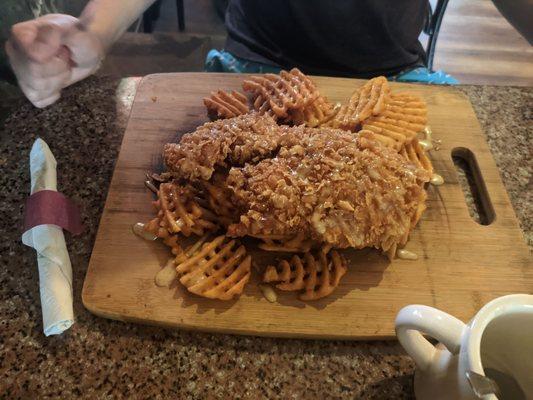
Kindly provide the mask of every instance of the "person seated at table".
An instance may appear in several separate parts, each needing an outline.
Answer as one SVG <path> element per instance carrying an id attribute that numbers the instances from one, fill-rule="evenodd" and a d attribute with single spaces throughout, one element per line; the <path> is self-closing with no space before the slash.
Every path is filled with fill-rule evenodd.
<path id="1" fill-rule="evenodd" d="M 223 51 L 212 50 L 207 56 L 206 71 L 249 72 L 270 72 L 285 68 L 299 67 L 304 73 L 367 78 L 383 74 L 393 80 L 439 83 L 457 83 L 455 79 L 441 71 L 431 72 L 424 65 L 426 55 L 418 39 L 428 13 L 428 0 L 336 0 L 328 2 L 319 0 L 230 0 L 226 14 L 228 37 L 226 47 Z M 109 48 L 142 13 L 152 4 L 155 0 L 90 0 L 79 18 L 64 14 L 49 14 L 13 25 L 5 49 L 20 87 L 29 100 L 37 107 L 44 107 L 55 102 L 60 96 L 61 89 L 89 76 L 97 70 Z M 532 42 L 531 0 L 504 1 L 493 0 L 503 14 Z M 0 8 L 9 10 L 0 21 L 16 14 L 13 10 L 21 9 L 21 0 L 6 0 Z M 24 0 L 35 7 L 27 7 L 39 16 L 48 3 Z M 54 10 L 59 12 L 59 3 Z"/>

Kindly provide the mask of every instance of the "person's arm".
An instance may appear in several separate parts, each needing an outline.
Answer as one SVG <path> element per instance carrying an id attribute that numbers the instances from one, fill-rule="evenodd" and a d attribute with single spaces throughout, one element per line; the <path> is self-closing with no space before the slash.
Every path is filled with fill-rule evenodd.
<path id="1" fill-rule="evenodd" d="M 493 2 L 500 12 L 517 31 L 533 46 L 533 0 L 492 0 Z"/>
<path id="2" fill-rule="evenodd" d="M 107 50 L 154 0 L 92 0 L 85 9 L 79 19 L 63 14 L 50 14 L 14 25 L 10 37 L 6 43 L 6 52 L 21 89 L 29 100 L 37 107 L 44 107 L 56 101 L 60 96 L 61 89 L 90 75 L 97 70 Z"/>
<path id="3" fill-rule="evenodd" d="M 97 35 L 106 51 L 110 48 L 115 41 L 119 39 L 126 30 L 155 0 L 124 0 L 120 1 L 114 0 L 91 0 L 82 13 L 79 18 L 82 24 L 86 27 L 88 31 Z"/>

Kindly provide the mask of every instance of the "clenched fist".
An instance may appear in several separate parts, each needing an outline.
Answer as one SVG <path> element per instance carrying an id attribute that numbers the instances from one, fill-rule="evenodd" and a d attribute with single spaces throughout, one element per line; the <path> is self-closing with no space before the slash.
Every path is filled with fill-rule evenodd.
<path id="1" fill-rule="evenodd" d="M 45 107 L 53 103 L 60 97 L 60 93 L 63 88 L 88 76 L 95 72 L 98 68 L 104 55 L 104 48 L 99 38 L 84 27 L 77 18 L 68 15 L 58 14 L 50 14 L 36 19 L 16 24 L 12 28 L 11 35 L 6 44 L 6 51 L 20 86 L 25 95 L 35 106 L 40 108 Z"/>

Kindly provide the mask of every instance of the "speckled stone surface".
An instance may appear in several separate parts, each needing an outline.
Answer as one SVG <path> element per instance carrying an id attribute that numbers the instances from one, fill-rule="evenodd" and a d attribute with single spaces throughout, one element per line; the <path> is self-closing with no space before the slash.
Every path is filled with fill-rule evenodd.
<path id="1" fill-rule="evenodd" d="M 533 164 L 533 88 L 513 87 L 475 86 L 463 86 L 457 87 L 469 97 L 484 132 L 496 163 L 525 237 L 526 242 L 533 247 L 533 182 L 532 178 Z"/>
<path id="2" fill-rule="evenodd" d="M 92 78 L 64 91 L 61 102 L 43 110 L 36 109 L 23 100 L 16 104 L 0 131 L 0 221 L 2 236 L 0 243 L 0 398 L 261 398 L 364 398 L 392 399 L 413 398 L 412 377 L 414 365 L 396 342 L 354 342 L 286 340 L 191 333 L 117 322 L 96 317 L 85 310 L 81 302 L 82 285 L 132 99 L 138 79 L 119 81 L 106 78 Z M 35 252 L 20 242 L 24 200 L 29 192 L 28 153 L 37 135 L 47 141 L 58 160 L 58 188 L 81 205 L 87 230 L 84 235 L 73 240 L 66 235 L 74 272 L 74 306 L 77 323 L 63 335 L 47 338 L 43 336 Z M 531 241 L 531 128 L 532 88 L 461 87 L 470 97 L 487 136 L 524 231 Z"/>

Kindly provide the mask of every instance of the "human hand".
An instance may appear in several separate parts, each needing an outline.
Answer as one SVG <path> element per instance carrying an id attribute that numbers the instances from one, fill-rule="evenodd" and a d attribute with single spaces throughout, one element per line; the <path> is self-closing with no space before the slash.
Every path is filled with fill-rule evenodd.
<path id="1" fill-rule="evenodd" d="M 16 24 L 12 27 L 11 35 L 6 44 L 6 51 L 20 86 L 25 95 L 36 107 L 43 108 L 53 103 L 60 98 L 61 89 L 90 75 L 97 70 L 104 55 L 104 49 L 98 37 L 87 30 L 83 24 L 78 19 L 68 15 L 58 14 L 49 14 L 36 19 Z"/>

